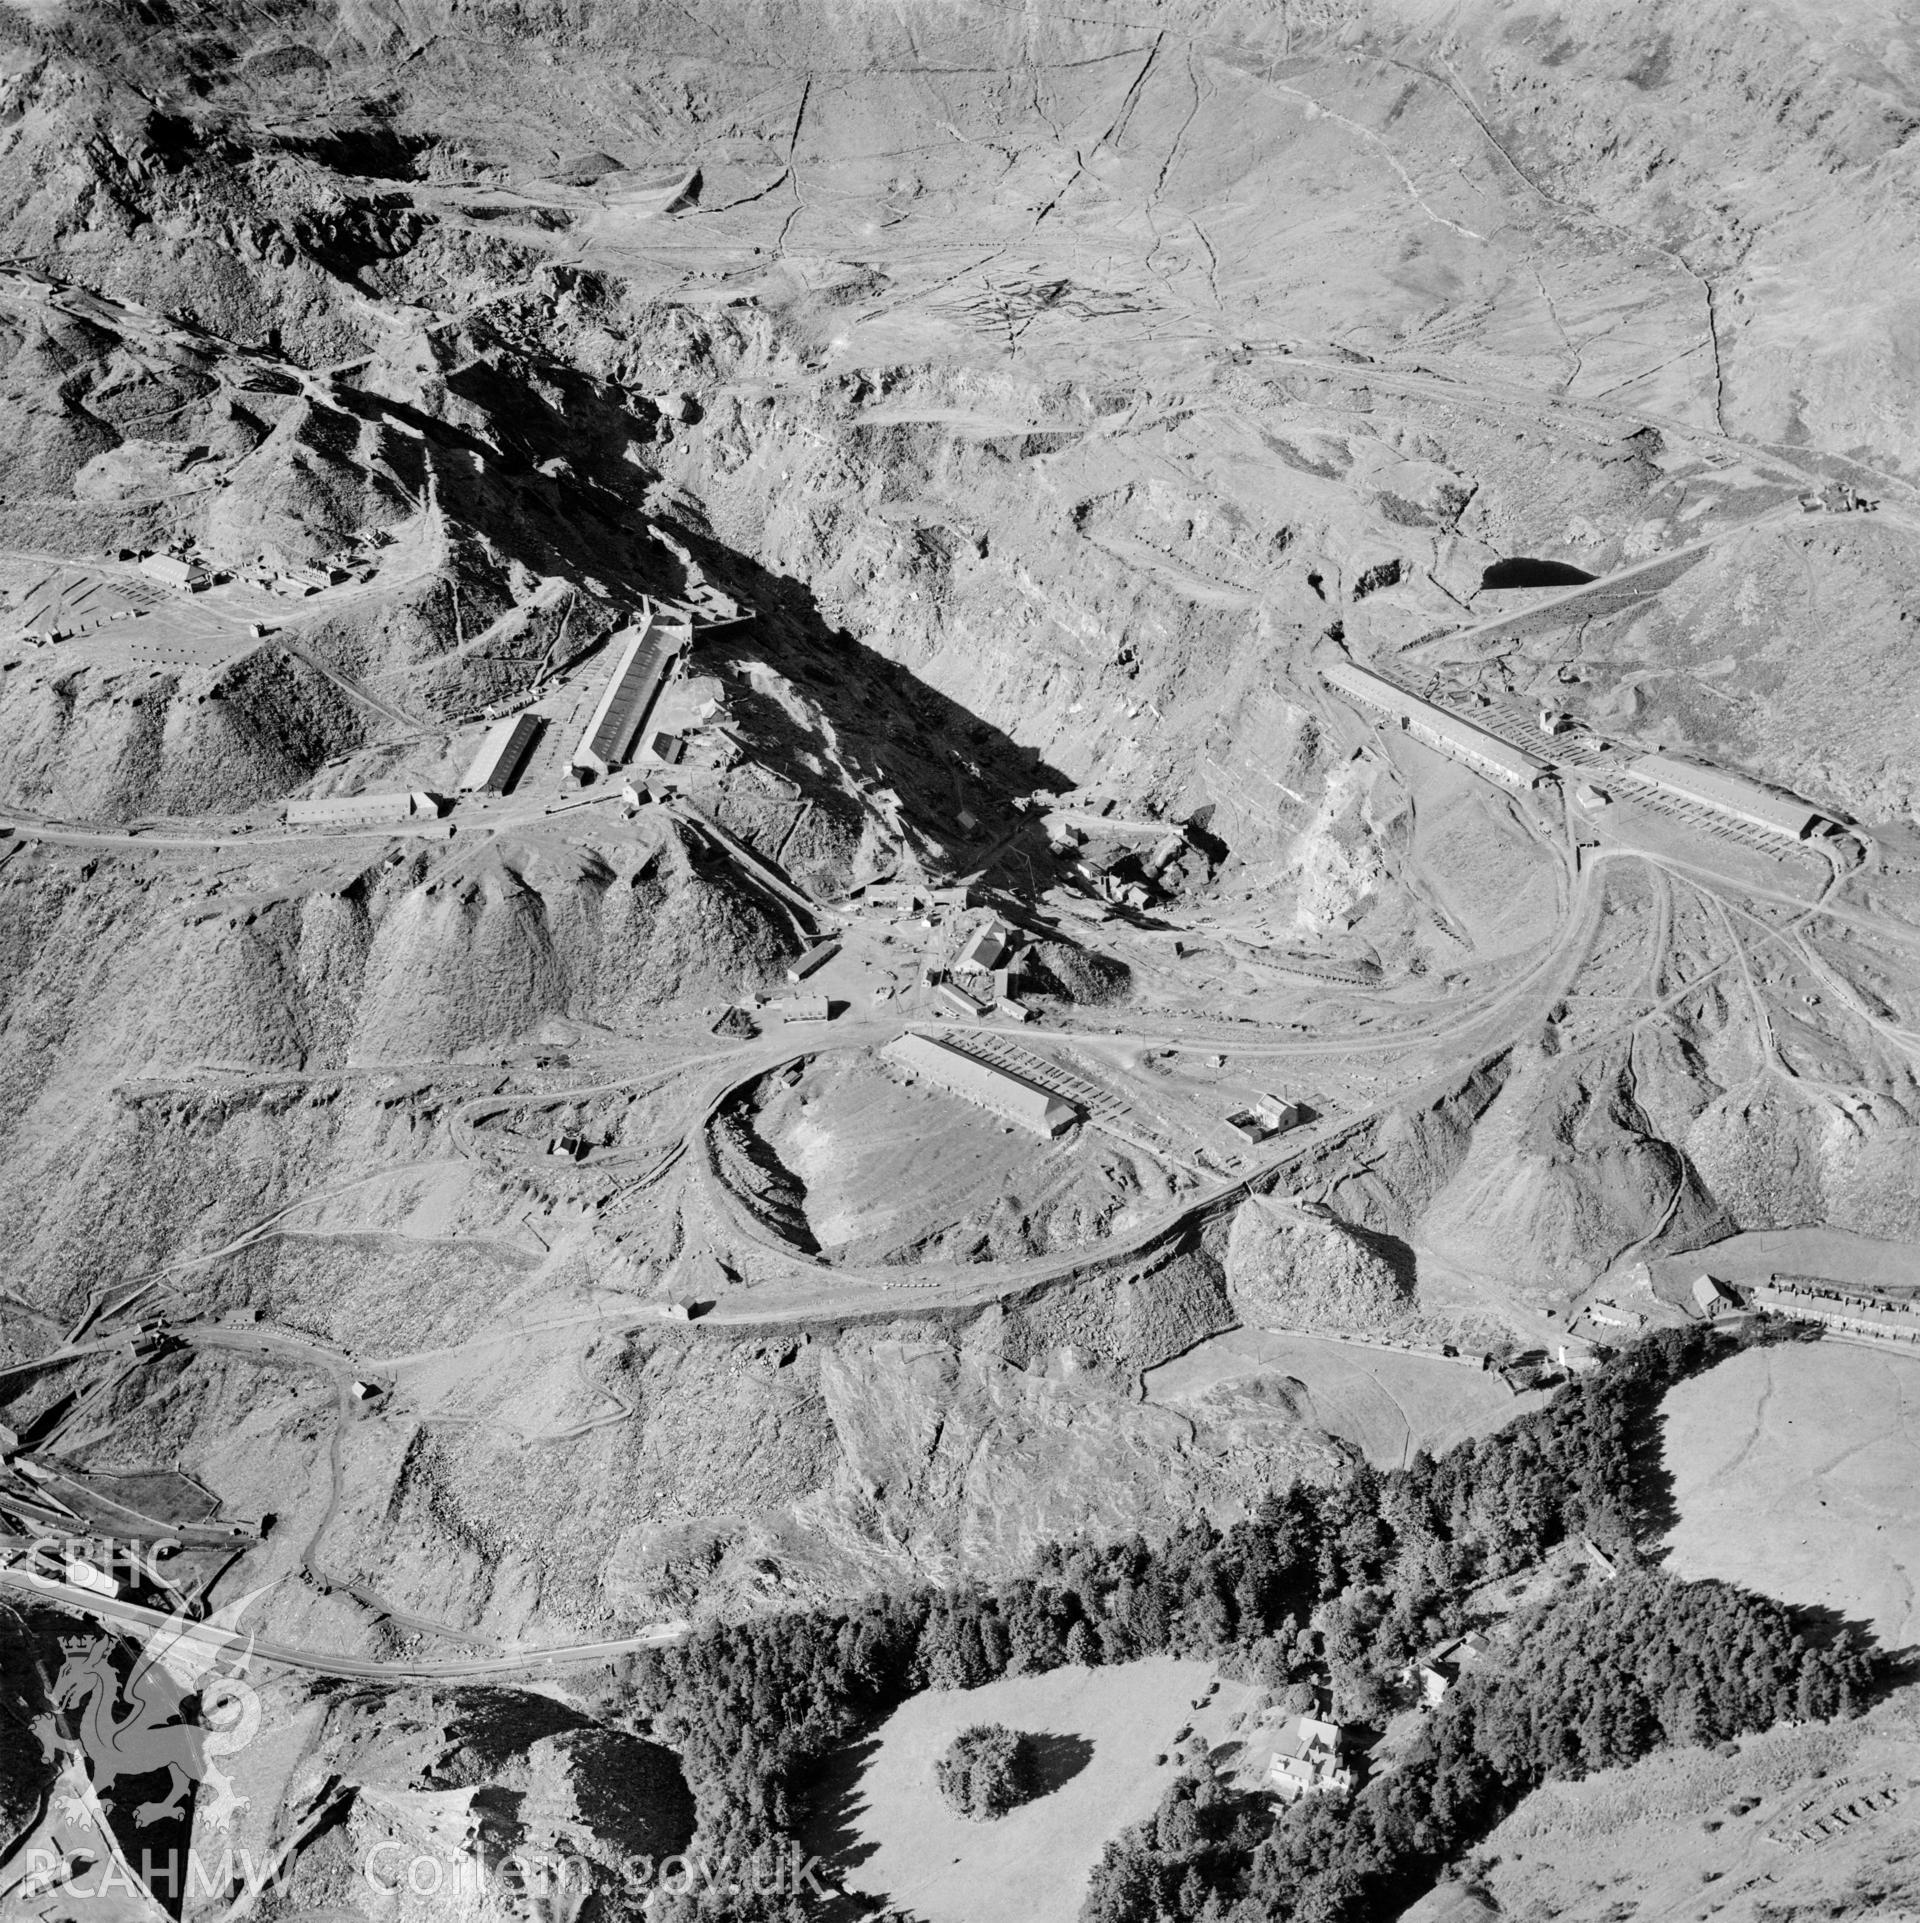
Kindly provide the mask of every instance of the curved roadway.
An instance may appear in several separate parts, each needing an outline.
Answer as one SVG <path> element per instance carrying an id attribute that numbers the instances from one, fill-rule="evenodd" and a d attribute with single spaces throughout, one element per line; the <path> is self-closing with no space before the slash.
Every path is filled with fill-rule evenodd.
<path id="1" fill-rule="evenodd" d="M 631 1637 L 506 1652 L 492 1656 L 432 1662 L 370 1659 L 312 1650 L 246 1636 L 245 1632 L 198 1622 L 8 1567 L 0 1567 L 0 1589 L 26 1599 L 61 1605 L 121 1630 L 180 1639 L 224 1652 L 244 1643 L 256 1659 L 330 1677 L 391 1682 L 428 1682 L 498 1678 L 567 1666 L 611 1662 L 647 1649 L 669 1646 L 691 1635 L 690 1623 L 661 1623 Z"/>

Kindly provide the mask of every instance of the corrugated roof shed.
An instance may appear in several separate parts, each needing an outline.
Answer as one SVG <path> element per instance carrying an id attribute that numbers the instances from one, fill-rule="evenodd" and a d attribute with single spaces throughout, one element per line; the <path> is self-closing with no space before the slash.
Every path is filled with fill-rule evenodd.
<path id="1" fill-rule="evenodd" d="M 820 942 L 800 955 L 785 969 L 787 980 L 791 983 L 798 984 L 834 958 L 839 953 L 841 945 L 837 938 Z"/>
<path id="2" fill-rule="evenodd" d="M 971 936 L 959 956 L 960 966 L 988 970 L 995 967 L 1008 950 L 1012 931 L 996 918 L 981 925 Z"/>
<path id="3" fill-rule="evenodd" d="M 315 799 L 290 800 L 286 805 L 285 818 L 289 825 L 329 825 L 354 822 L 395 820 L 409 818 L 416 810 L 413 796 L 405 792 L 381 792 Z"/>
<path id="4" fill-rule="evenodd" d="M 987 1013 L 987 1006 L 952 981 L 944 981 L 934 984 L 934 998 L 962 1019 L 979 1019 Z"/>
<path id="5" fill-rule="evenodd" d="M 505 793 L 510 789 L 543 725 L 543 718 L 528 711 L 496 721 L 488 730 L 458 787 L 461 794 L 482 791 Z"/>
<path id="6" fill-rule="evenodd" d="M 635 627 L 616 639 L 619 645 L 605 688 L 571 761 L 574 767 L 590 769 L 602 777 L 631 757 L 635 743 L 676 659 L 691 637 L 688 626 L 667 623 L 651 612 Z"/>

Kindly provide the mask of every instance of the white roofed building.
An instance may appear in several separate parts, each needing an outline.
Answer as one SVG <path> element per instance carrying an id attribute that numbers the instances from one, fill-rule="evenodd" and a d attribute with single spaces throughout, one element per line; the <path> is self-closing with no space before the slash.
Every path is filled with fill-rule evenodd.
<path id="1" fill-rule="evenodd" d="M 427 797 L 403 791 L 391 791 L 288 801 L 284 815 L 288 826 L 326 826 L 406 820 L 418 814 L 432 815 L 438 812 Z"/>
<path id="2" fill-rule="evenodd" d="M 140 563 L 141 571 L 151 578 L 174 587 L 194 591 L 205 585 L 208 578 L 205 570 L 196 563 L 168 554 L 156 553 L 145 556 Z"/>
<path id="3" fill-rule="evenodd" d="M 1517 790 L 1536 787 L 1548 776 L 1545 764 L 1487 729 L 1399 686 L 1385 677 L 1346 659 L 1328 663 L 1322 671 L 1328 684 L 1352 702 L 1382 714 L 1424 744 L 1463 763 L 1485 777 Z"/>
<path id="4" fill-rule="evenodd" d="M 1656 753 L 1639 757 L 1630 766 L 1631 773 L 1678 796 L 1795 840 L 1808 838 L 1826 819 L 1804 800 L 1777 792 L 1740 775 Z"/>
<path id="5" fill-rule="evenodd" d="M 506 793 L 517 777 L 544 722 L 538 714 L 525 712 L 496 721 L 488 730 L 458 786 L 460 794 L 479 792 Z"/>
<path id="6" fill-rule="evenodd" d="M 942 1040 L 908 1030 L 884 1050 L 897 1065 L 1043 1138 L 1055 1137 L 1080 1118 L 1081 1111 L 1069 1100 L 1013 1071 L 996 1066 Z"/>

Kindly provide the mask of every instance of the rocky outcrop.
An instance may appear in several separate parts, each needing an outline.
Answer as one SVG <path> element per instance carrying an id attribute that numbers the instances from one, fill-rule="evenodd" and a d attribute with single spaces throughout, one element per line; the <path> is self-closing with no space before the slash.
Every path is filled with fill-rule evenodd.
<path id="1" fill-rule="evenodd" d="M 1065 942 L 1051 940 L 1035 943 L 1023 959 L 1022 993 L 1055 998 L 1074 1004 L 1099 1006 L 1122 1002 L 1128 997 L 1131 985 L 1130 970 L 1115 958 Z"/>
<path id="2" fill-rule="evenodd" d="M 341 1892 L 355 1908 L 382 1914 L 373 1898 L 379 1883 L 465 1892 L 464 1913 L 502 1920 L 552 1903 L 566 1914 L 636 1915 L 650 1893 L 655 1865 L 685 1849 L 693 1832 L 693 1801 L 672 1752 L 548 1698 L 510 1689 L 443 1692 L 404 1689 L 346 1698 L 332 1707 L 312 1744 L 314 1766 L 325 1766 L 356 1793 L 340 1833 L 303 1862 L 303 1874 L 318 1878 L 328 1860 L 357 1850 L 362 1873 Z"/>
<path id="3" fill-rule="evenodd" d="M 1414 1302 L 1414 1278 L 1408 1253 L 1380 1237 L 1340 1221 L 1331 1211 L 1309 1204 L 1283 1205 L 1255 1196 L 1235 1211 L 1227 1245 L 1225 1275 L 1232 1302 L 1243 1319 L 1260 1326 L 1381 1332 L 1404 1320 Z"/>
<path id="4" fill-rule="evenodd" d="M 993 1353 L 1019 1366 L 1069 1379 L 1084 1372 L 1130 1395 L 1138 1392 L 1140 1374 L 1232 1324 L 1219 1262 L 1207 1248 L 1190 1248 L 1104 1272 L 985 1311 L 965 1332 L 965 1346 Z"/>

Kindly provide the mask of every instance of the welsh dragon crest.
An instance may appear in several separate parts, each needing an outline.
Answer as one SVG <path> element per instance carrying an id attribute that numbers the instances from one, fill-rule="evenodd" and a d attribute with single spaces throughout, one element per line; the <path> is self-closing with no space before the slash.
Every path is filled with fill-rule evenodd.
<path id="1" fill-rule="evenodd" d="M 221 1760 L 246 1748 L 259 1730 L 262 1703 L 247 1678 L 255 1637 L 240 1637 L 238 1619 L 265 1589 L 244 1596 L 198 1624 L 181 1617 L 147 1633 L 123 1682 L 111 1660 L 116 1644 L 106 1637 L 64 1639 L 65 1661 L 48 1691 L 52 1710 L 34 1721 L 45 1755 L 57 1767 L 84 1768 L 103 1804 L 112 1807 L 112 1786 L 121 1778 L 139 1778 L 165 1770 L 169 1777 L 168 1793 L 132 1812 L 142 1827 L 180 1814 L 184 1799 L 197 1784 L 206 1792 L 195 1814 L 215 1829 L 226 1829 L 247 1800 L 235 1793 Z"/>

